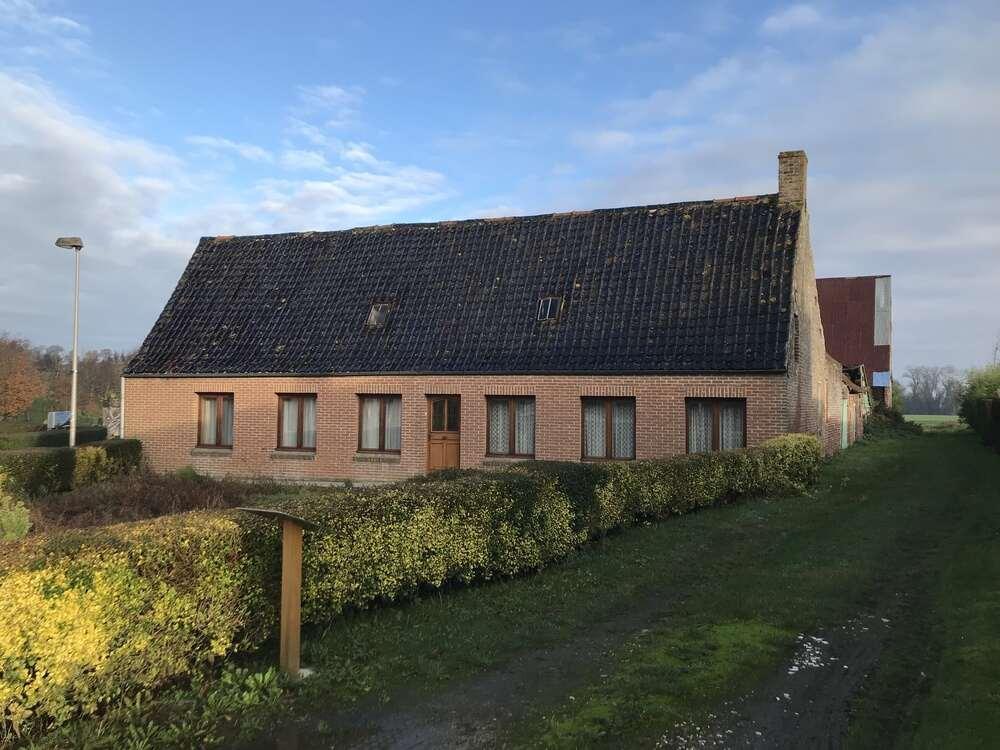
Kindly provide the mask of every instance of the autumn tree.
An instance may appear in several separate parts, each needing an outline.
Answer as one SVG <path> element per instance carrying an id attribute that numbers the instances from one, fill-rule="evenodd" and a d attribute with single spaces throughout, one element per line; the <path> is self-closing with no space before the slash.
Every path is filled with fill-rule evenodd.
<path id="1" fill-rule="evenodd" d="M 19 415 L 28 409 L 35 399 L 45 394 L 48 389 L 41 373 L 35 364 L 33 353 L 28 342 L 0 333 L 0 419 L 9 419 Z"/>

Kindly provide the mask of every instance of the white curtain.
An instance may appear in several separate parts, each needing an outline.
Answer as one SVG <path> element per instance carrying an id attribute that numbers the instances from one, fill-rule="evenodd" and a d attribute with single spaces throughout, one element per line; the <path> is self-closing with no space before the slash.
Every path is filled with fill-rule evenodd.
<path id="1" fill-rule="evenodd" d="M 284 448 L 293 448 L 297 447 L 298 430 L 298 410 L 299 400 L 295 398 L 282 399 L 282 430 L 280 446 Z"/>
<path id="2" fill-rule="evenodd" d="M 687 407 L 688 415 L 688 445 L 690 453 L 708 452 L 712 450 L 712 408 L 709 403 L 702 401 L 689 401 Z"/>
<path id="3" fill-rule="evenodd" d="M 635 421 L 634 402 L 629 400 L 615 400 L 612 405 L 612 457 L 618 459 L 629 459 L 634 458 L 635 452 Z"/>
<path id="4" fill-rule="evenodd" d="M 380 408 L 380 400 L 376 398 L 366 398 L 362 400 L 361 435 L 361 445 L 362 449 L 375 450 L 379 449 L 379 430 Z"/>
<path id="5" fill-rule="evenodd" d="M 584 453 L 586 457 L 602 458 L 606 456 L 605 441 L 605 407 L 604 402 L 595 400 L 584 401 Z"/>
<path id="6" fill-rule="evenodd" d="M 316 401 L 315 397 L 307 397 L 303 399 L 303 407 L 302 448 L 315 448 L 316 442 L 315 422 L 316 408 Z"/>
<path id="7" fill-rule="evenodd" d="M 515 452 L 520 455 L 534 455 L 535 405 L 534 399 L 517 399 L 515 403 L 516 442 Z"/>
<path id="8" fill-rule="evenodd" d="M 508 401 L 504 399 L 488 399 L 489 421 L 488 449 L 490 454 L 504 455 L 510 452 L 508 409 Z"/>
<path id="9" fill-rule="evenodd" d="M 401 442 L 401 397 L 391 397 L 386 399 L 385 420 L 385 443 L 384 448 L 387 450 L 400 450 Z"/>
<path id="10" fill-rule="evenodd" d="M 744 448 L 744 409 L 742 403 L 723 403 L 720 408 L 720 449 L 725 450 Z"/>
<path id="11" fill-rule="evenodd" d="M 217 413 L 216 408 L 217 402 L 215 397 L 202 397 L 200 400 L 200 428 L 199 443 L 202 445 L 216 445 L 216 429 Z"/>

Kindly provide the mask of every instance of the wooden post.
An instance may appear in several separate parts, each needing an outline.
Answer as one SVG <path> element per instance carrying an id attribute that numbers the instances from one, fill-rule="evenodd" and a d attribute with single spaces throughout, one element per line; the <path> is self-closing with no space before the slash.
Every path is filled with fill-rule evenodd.
<path id="1" fill-rule="evenodd" d="M 240 507 L 236 509 L 282 522 L 282 557 L 279 650 L 279 665 L 282 671 L 294 680 L 312 673 L 308 670 L 302 670 L 300 664 L 300 649 L 303 534 L 304 529 L 314 530 L 316 525 L 306 520 L 274 509 Z"/>
<path id="2" fill-rule="evenodd" d="M 290 677 L 298 678 L 300 667 L 301 586 L 302 582 L 302 548 L 303 528 L 292 520 L 284 519 L 283 524 L 281 603 L 280 618 L 280 650 L 279 661 L 281 669 Z"/>

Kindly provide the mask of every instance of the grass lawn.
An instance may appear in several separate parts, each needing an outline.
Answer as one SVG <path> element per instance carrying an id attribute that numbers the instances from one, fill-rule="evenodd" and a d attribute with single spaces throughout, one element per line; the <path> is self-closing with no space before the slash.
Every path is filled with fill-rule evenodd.
<path id="1" fill-rule="evenodd" d="M 961 423 L 957 415 L 919 415 L 907 414 L 904 418 L 910 422 L 921 425 L 924 429 L 932 431 L 937 430 L 964 429 L 965 425 Z"/>
<path id="2" fill-rule="evenodd" d="M 326 629 L 304 632 L 304 662 L 318 673 L 250 713 L 231 712 L 244 732 L 280 716 L 279 730 L 250 741 L 249 747 L 274 748 L 276 734 L 295 734 L 301 746 L 389 746 L 405 738 L 431 746 L 581 747 L 710 746 L 715 733 L 765 737 L 783 746 L 812 746 L 831 734 L 854 747 L 989 747 L 1000 733 L 1000 474 L 1000 461 L 966 429 L 866 440 L 830 461 L 808 496 L 753 501 L 712 509 L 614 535 L 535 575 L 434 594 L 415 602 L 346 616 Z M 826 666 L 792 674 L 788 666 L 813 639 L 827 643 Z M 262 654 L 252 661 L 260 669 L 274 657 Z M 787 691 L 790 709 L 775 712 Z"/>

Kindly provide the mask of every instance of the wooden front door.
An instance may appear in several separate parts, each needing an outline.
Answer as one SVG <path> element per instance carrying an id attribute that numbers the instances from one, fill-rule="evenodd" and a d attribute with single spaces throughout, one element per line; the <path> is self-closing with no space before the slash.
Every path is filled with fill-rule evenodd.
<path id="1" fill-rule="evenodd" d="M 458 468 L 460 464 L 460 396 L 428 396 L 429 414 L 428 439 L 428 471 L 446 468 Z"/>

